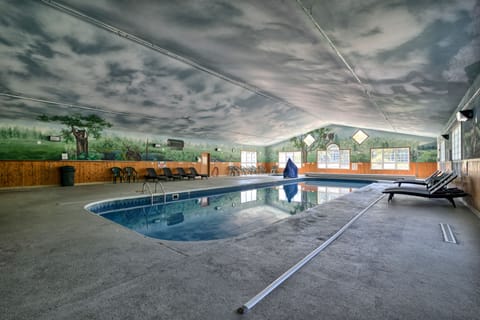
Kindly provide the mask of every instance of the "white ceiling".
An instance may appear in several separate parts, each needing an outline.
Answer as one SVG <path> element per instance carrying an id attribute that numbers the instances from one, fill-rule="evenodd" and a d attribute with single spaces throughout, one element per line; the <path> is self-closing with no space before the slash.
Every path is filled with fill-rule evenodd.
<path id="1" fill-rule="evenodd" d="M 4 120 L 34 121 L 39 114 L 96 113 L 110 121 L 114 130 L 186 138 L 222 140 L 251 145 L 269 145 L 325 125 L 334 124 L 434 137 L 439 134 L 480 69 L 480 3 L 474 0 L 355 0 L 317 1 L 309 0 L 215 1 L 203 0 L 163 1 L 65 0 L 61 1 L 1 1 L 0 9 L 0 111 Z"/>

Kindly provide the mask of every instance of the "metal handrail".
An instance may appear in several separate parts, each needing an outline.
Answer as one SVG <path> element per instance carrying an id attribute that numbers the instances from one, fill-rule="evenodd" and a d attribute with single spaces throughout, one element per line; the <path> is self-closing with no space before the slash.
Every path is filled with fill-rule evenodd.
<path id="1" fill-rule="evenodd" d="M 155 191 L 156 193 L 156 188 L 157 184 L 159 184 L 161 188 L 162 192 L 164 196 L 164 205 L 166 202 L 166 193 L 164 187 L 162 183 L 158 181 L 156 181 L 155 184 Z"/>
<path id="2" fill-rule="evenodd" d="M 144 182 L 142 188 L 142 193 L 145 193 L 145 189 L 149 189 L 148 190 L 151 196 L 151 205 L 153 205 L 154 201 L 154 195 L 157 194 L 157 185 L 160 185 L 164 198 L 164 203 L 166 203 L 166 193 L 163 184 L 158 181 L 155 181 L 155 183 L 154 192 L 151 191 L 150 185 L 148 182 Z"/>
<path id="3" fill-rule="evenodd" d="M 145 193 L 145 189 L 149 189 L 148 190 L 151 195 L 151 205 L 153 205 L 154 199 L 154 195 L 151 190 L 150 186 L 148 182 L 144 182 L 142 188 L 142 193 Z"/>

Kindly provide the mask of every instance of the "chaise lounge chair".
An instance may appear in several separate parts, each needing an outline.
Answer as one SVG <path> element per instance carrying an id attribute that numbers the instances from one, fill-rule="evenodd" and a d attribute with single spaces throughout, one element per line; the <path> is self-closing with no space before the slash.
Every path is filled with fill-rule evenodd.
<path id="1" fill-rule="evenodd" d="M 156 181 L 161 180 L 167 180 L 167 178 L 165 175 L 161 175 L 157 174 L 157 173 L 154 168 L 146 168 L 147 174 L 143 177 L 145 177 L 145 181 L 152 180 Z"/>
<path id="2" fill-rule="evenodd" d="M 191 174 L 195 176 L 196 177 L 201 177 L 201 179 L 206 178 L 204 179 L 208 179 L 208 175 L 206 174 L 200 174 L 196 171 L 195 167 L 190 167 L 189 169 Z"/>
<path id="3" fill-rule="evenodd" d="M 164 175 L 165 175 L 167 179 L 174 180 L 176 179 L 181 180 L 182 178 L 183 177 L 177 174 L 173 174 L 170 168 L 166 167 L 163 168 Z"/>
<path id="4" fill-rule="evenodd" d="M 447 173 L 448 175 L 448 173 L 440 171 L 441 170 L 437 170 L 428 177 L 424 179 L 413 179 L 415 180 L 409 179 L 399 179 L 394 181 L 394 183 L 398 184 L 399 188 L 402 184 L 412 184 L 429 186 L 434 184 L 435 182 L 440 181 L 443 176 L 444 178 Z"/>
<path id="5" fill-rule="evenodd" d="M 178 175 L 179 175 L 183 178 L 191 179 L 195 179 L 195 175 L 190 173 L 190 174 L 185 171 L 182 167 L 178 167 L 176 168 Z"/>
<path id="6" fill-rule="evenodd" d="M 456 188 L 447 188 L 447 185 L 458 177 L 455 173 L 451 173 L 430 187 L 431 188 L 424 189 L 416 187 L 396 187 L 388 188 L 381 192 L 389 194 L 388 201 L 389 202 L 392 200 L 395 194 L 409 195 L 427 198 L 440 198 L 447 199 L 456 209 L 456 205 L 453 198 L 469 196 L 469 194 L 460 189 Z"/>

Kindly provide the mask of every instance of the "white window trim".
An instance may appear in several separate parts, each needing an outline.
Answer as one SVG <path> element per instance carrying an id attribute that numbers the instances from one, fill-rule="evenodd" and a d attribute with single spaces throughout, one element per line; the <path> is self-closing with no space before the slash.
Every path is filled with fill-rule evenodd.
<path id="1" fill-rule="evenodd" d="M 452 146 L 451 144 L 452 150 L 452 155 L 451 160 L 454 161 L 458 161 L 462 159 L 462 151 L 461 130 L 461 125 L 460 123 L 452 129 L 451 139 Z"/>
<path id="2" fill-rule="evenodd" d="M 317 168 L 332 169 L 350 169 L 350 149 L 339 149 L 338 145 L 332 144 L 327 147 L 327 150 L 321 150 L 317 151 Z M 330 161 L 333 157 L 333 152 L 335 152 L 338 151 L 338 157 L 337 161 Z"/>
<path id="3" fill-rule="evenodd" d="M 445 162 L 446 160 L 446 145 L 445 140 L 442 139 L 440 142 L 440 146 L 439 159 L 440 162 Z"/>
<path id="4" fill-rule="evenodd" d="M 281 151 L 278 156 L 278 160 L 279 168 L 285 168 L 287 162 L 289 158 L 294 162 L 298 169 L 302 167 L 302 160 L 301 151 Z"/>
<path id="5" fill-rule="evenodd" d="M 371 157 L 370 164 L 371 170 L 405 170 L 405 171 L 410 169 L 410 148 L 406 147 L 396 147 L 392 148 L 371 148 Z M 407 161 L 399 161 L 398 156 L 398 151 L 403 149 L 408 151 L 407 156 Z M 393 162 L 390 160 L 385 158 L 385 154 L 387 150 L 391 152 L 393 151 L 394 158 Z M 381 153 L 381 158 L 382 158 L 381 162 L 373 161 L 374 157 L 372 153 L 377 152 Z M 403 164 L 407 164 L 407 167 L 398 167 Z M 386 167 L 386 164 L 391 165 L 393 164 L 393 167 Z"/>
<path id="6" fill-rule="evenodd" d="M 255 151 L 241 151 L 241 166 L 244 167 L 257 167 L 257 152 Z"/>

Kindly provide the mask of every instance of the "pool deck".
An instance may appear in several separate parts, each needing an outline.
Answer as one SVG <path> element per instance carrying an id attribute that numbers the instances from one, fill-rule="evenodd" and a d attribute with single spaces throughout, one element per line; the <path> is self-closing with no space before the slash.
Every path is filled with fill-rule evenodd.
<path id="1" fill-rule="evenodd" d="M 480 219 L 458 200 L 456 210 L 445 199 L 427 199 L 398 195 L 388 204 L 385 196 L 371 207 L 334 242 L 246 314 L 241 316 L 236 310 L 288 269 L 328 239 L 353 217 L 384 194 L 380 192 L 391 183 L 385 182 L 370 185 L 357 191 L 271 225 L 231 239 L 199 242 L 172 242 L 148 238 L 83 210 L 86 204 L 108 198 L 126 197 L 139 194 L 142 183 L 76 185 L 72 187 L 52 187 L 0 190 L 0 315 L 4 319 L 290 319 L 480 319 Z M 207 180 L 163 182 L 167 192 L 172 192 L 282 180 L 280 176 L 245 176 L 241 177 L 214 177 Z M 459 244 L 443 242 L 440 223 L 449 223 Z"/>

